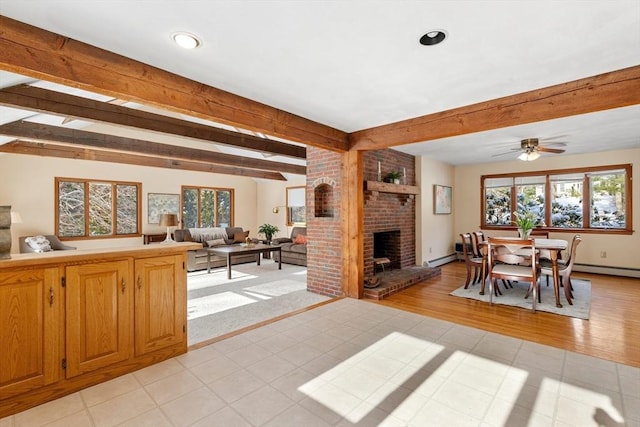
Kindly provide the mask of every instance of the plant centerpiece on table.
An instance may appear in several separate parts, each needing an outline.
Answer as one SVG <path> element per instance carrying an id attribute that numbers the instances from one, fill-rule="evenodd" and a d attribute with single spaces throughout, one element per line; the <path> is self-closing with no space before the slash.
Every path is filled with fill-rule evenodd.
<path id="1" fill-rule="evenodd" d="M 536 225 L 538 219 L 536 214 L 530 211 L 526 211 L 522 212 L 514 212 L 513 215 L 514 218 L 513 223 L 518 227 L 519 236 L 523 239 L 529 239 L 531 231 Z"/>
<path id="2" fill-rule="evenodd" d="M 259 234 L 263 234 L 264 235 L 266 240 L 270 242 L 275 234 L 279 232 L 279 228 L 277 226 L 269 224 L 262 224 L 258 229 Z"/>
<path id="3" fill-rule="evenodd" d="M 392 170 L 386 176 L 387 183 L 388 182 L 398 184 L 400 183 L 400 179 L 402 175 L 400 171 L 396 171 Z"/>

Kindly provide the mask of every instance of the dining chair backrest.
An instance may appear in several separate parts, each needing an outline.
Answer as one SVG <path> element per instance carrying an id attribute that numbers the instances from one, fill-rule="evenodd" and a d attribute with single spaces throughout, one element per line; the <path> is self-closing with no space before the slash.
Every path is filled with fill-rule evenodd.
<path id="1" fill-rule="evenodd" d="M 481 278 L 481 271 L 483 263 L 483 258 L 473 255 L 473 248 L 472 235 L 469 233 L 461 233 L 460 235 L 464 260 L 466 267 L 467 275 L 465 283 L 465 289 L 470 285 L 468 284 L 479 282 Z M 474 269 L 473 280 L 471 278 L 471 270 Z"/>
<path id="2" fill-rule="evenodd" d="M 549 232 L 545 230 L 538 230 L 534 228 L 535 229 L 532 229 L 530 233 L 530 237 L 539 237 L 547 239 L 549 238 Z"/>
<path id="3" fill-rule="evenodd" d="M 576 257 L 577 249 L 582 240 L 580 235 L 575 235 L 572 240 L 571 246 L 569 250 L 569 258 L 561 264 L 559 264 L 559 275 L 563 277 L 569 277 L 572 271 L 575 261 Z M 551 268 L 543 265 L 542 270 L 542 274 L 551 275 L 552 273 Z"/>
<path id="4" fill-rule="evenodd" d="M 465 262 L 469 262 L 473 256 L 474 256 L 472 247 L 473 245 L 472 238 L 470 233 L 461 233 L 460 236 L 462 245 L 463 257 L 465 261 Z"/>
<path id="5" fill-rule="evenodd" d="M 492 301 L 493 287 L 497 287 L 497 279 L 528 282 L 531 283 L 530 291 L 533 291 L 532 309 L 535 311 L 538 297 L 538 287 L 539 255 L 536 249 L 534 239 L 513 239 L 495 238 L 489 237 L 487 241 L 488 247 L 488 262 L 490 287 L 489 292 L 490 304 Z"/>
<path id="6" fill-rule="evenodd" d="M 565 262 L 568 265 L 575 256 L 575 252 L 574 247 L 576 247 L 581 241 L 581 237 L 579 234 L 575 234 L 577 235 L 574 235 L 572 240 L 571 245 L 567 250 L 567 252 L 569 255 Z"/>
<path id="7" fill-rule="evenodd" d="M 482 257 L 482 252 L 481 243 L 485 241 L 485 236 L 483 232 L 481 231 L 475 231 L 472 233 L 473 241 L 473 253 L 475 257 Z"/>

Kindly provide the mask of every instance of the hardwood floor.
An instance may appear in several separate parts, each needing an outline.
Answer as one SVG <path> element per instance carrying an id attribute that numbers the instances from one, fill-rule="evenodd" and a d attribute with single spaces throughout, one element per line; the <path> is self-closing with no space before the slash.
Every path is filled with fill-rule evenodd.
<path id="1" fill-rule="evenodd" d="M 489 331 L 633 366 L 640 367 L 640 283 L 639 279 L 574 272 L 575 277 L 590 280 L 592 284 L 590 319 L 584 320 L 542 312 L 533 313 L 527 310 L 500 305 L 490 305 L 485 302 L 450 296 L 450 292 L 463 284 L 466 276 L 465 265 L 459 261 L 442 266 L 442 276 L 415 285 L 376 303 Z"/>

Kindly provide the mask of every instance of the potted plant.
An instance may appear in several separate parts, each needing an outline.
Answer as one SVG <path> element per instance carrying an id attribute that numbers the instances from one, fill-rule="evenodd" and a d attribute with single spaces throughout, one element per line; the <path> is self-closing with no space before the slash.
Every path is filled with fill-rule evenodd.
<path id="1" fill-rule="evenodd" d="M 513 223 L 518 227 L 519 236 L 523 239 L 529 239 L 531 231 L 537 223 L 537 216 L 533 212 L 529 211 L 523 212 L 514 212 L 513 215 L 514 218 Z"/>
<path id="2" fill-rule="evenodd" d="M 258 229 L 259 234 L 264 234 L 266 240 L 270 242 L 271 241 L 273 236 L 278 232 L 279 232 L 279 228 L 276 226 L 269 224 L 262 224 Z"/>
<path id="3" fill-rule="evenodd" d="M 386 176 L 386 180 L 391 183 L 400 184 L 400 179 L 402 175 L 400 171 L 396 171 L 392 170 Z"/>

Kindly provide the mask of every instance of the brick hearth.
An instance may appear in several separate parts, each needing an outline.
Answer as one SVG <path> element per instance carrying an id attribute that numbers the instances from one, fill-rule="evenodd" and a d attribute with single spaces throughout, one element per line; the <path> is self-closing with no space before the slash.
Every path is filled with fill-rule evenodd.
<path id="1" fill-rule="evenodd" d="M 420 282 L 431 278 L 440 276 L 441 272 L 440 268 L 412 266 L 397 270 L 386 270 L 380 273 L 377 273 L 375 277 L 380 279 L 380 284 L 375 288 L 364 288 L 364 298 L 371 299 L 380 300 L 386 297 L 409 287 Z"/>

